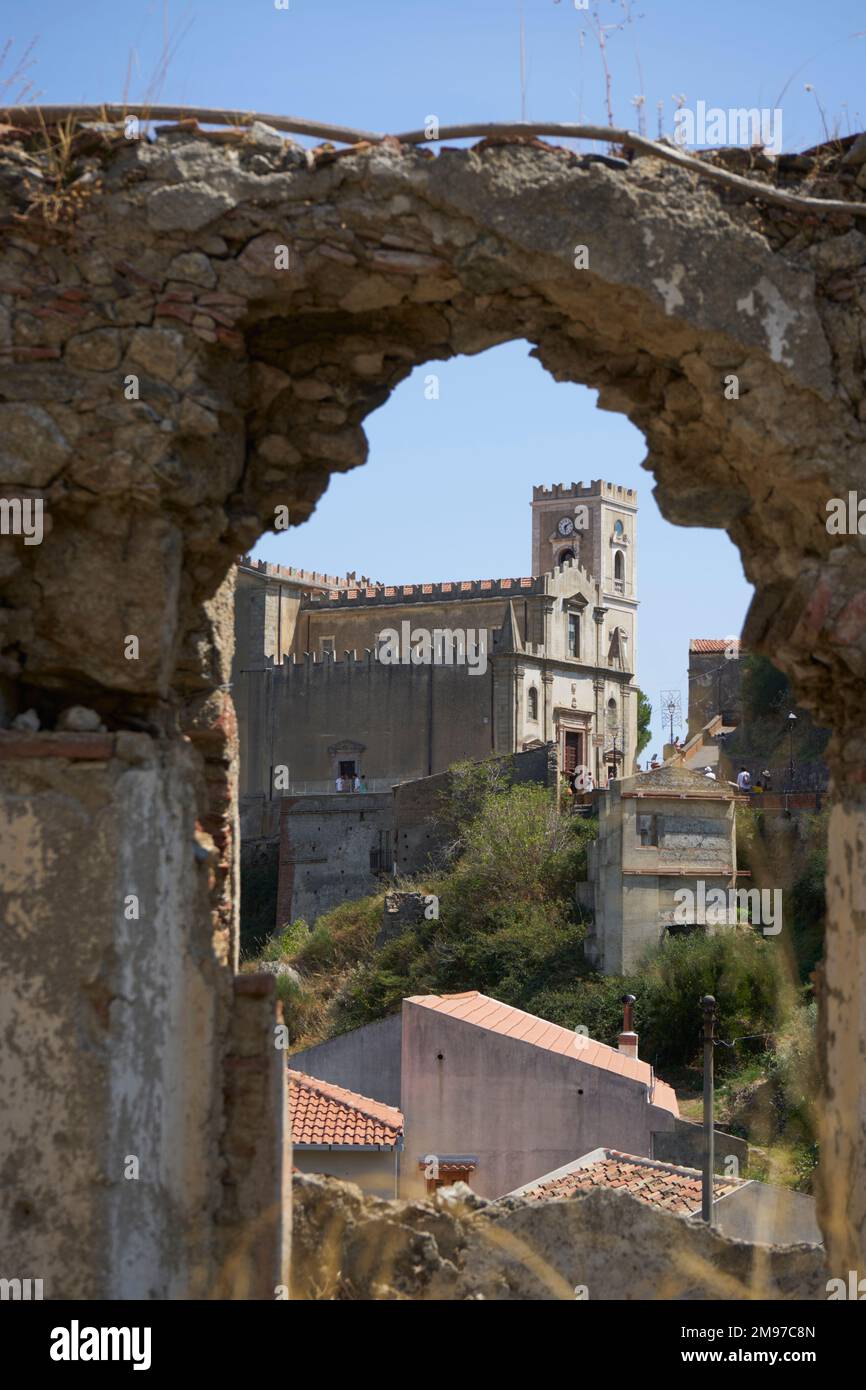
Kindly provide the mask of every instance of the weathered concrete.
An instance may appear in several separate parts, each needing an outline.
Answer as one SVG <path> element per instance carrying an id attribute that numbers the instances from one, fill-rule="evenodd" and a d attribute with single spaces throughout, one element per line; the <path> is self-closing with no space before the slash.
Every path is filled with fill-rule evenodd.
<path id="1" fill-rule="evenodd" d="M 197 815 L 214 849 L 208 896 L 181 925 L 160 919 L 152 952 L 176 964 L 181 941 L 214 935 L 213 971 L 229 976 L 236 958 L 236 730 L 228 691 L 231 632 L 230 566 L 287 505 L 295 522 L 309 515 L 332 473 L 364 462 L 363 420 L 417 364 L 525 337 L 554 377 L 597 387 L 603 408 L 624 411 L 645 434 L 662 512 L 675 522 L 726 527 L 757 590 L 743 638 L 791 676 L 798 699 L 836 733 L 829 752 L 834 787 L 822 1041 L 827 1101 L 823 1109 L 821 1218 L 834 1268 L 858 1268 L 866 1258 L 866 1020 L 861 1006 L 866 976 L 866 605 L 863 593 L 863 538 L 826 533 L 826 500 L 866 486 L 866 386 L 862 372 L 866 235 L 851 217 L 770 211 L 649 157 L 615 170 L 533 140 L 440 153 L 386 145 L 312 157 L 254 131 L 233 146 L 185 131 L 148 143 L 83 129 L 75 134 L 64 182 L 56 183 L 33 136 L 5 142 L 1 156 L 0 357 L 3 495 L 47 504 L 43 544 L 2 537 L 2 706 L 7 720 L 33 706 L 49 739 L 58 714 L 72 703 L 94 708 L 112 733 L 132 727 L 154 739 L 165 824 L 178 826 L 174 854 L 192 832 L 186 797 L 169 770 L 190 755 L 205 778 Z M 51 847 L 40 840 L 13 867 L 21 893 L 32 894 L 41 958 L 51 954 Z M 184 1188 L 219 1191 L 221 1161 L 211 1140 L 166 1115 L 166 1143 L 184 1156 Z M 108 1232 L 106 1171 L 79 1154 L 60 1188 L 67 1222 L 80 1226 L 95 1202 Z M 26 996 L 30 1026 L 67 1006 L 59 979 L 35 1006 L 28 992 L 33 945 L 7 935 L 8 967 Z M 53 1190 L 58 1159 L 24 1109 L 17 1141 L 33 1190 Z M 117 909 L 82 881 L 63 887 L 63 910 L 113 941 Z M 174 1247 L 168 1230 L 145 1256 L 123 1241 L 137 1289 L 149 1271 L 180 1293 L 194 1286 L 183 1274 L 172 1283 Z M 211 1095 L 212 1063 L 197 1048 L 177 1062 L 193 1110 Z M 845 199 L 852 188 L 832 150 L 812 166 L 810 193 Z M 95 1234 L 76 1261 L 80 1287 L 103 1285 L 109 1237 Z M 37 1078 L 38 1110 L 53 1112 L 70 1077 L 47 1067 Z M 161 1015 L 145 1061 L 154 1098 L 163 1093 L 157 1061 L 169 1020 Z M 80 1095 L 89 1058 L 86 1036 L 72 1031 L 68 1061 Z M 117 1052 L 128 1055 L 136 1026 L 118 1018 Z M 589 270 L 575 270 L 574 246 L 589 247 Z M 739 398 L 725 399 L 725 378 L 738 377 Z M 139 637 L 139 658 L 129 659 L 127 635 Z M 62 1269 L 53 1245 L 46 1277 Z M 5 785 L 20 796 L 18 772 Z"/>
<path id="2" fill-rule="evenodd" d="M 822 1237 L 816 1221 L 814 1198 L 810 1195 L 756 1181 L 750 1181 L 717 1198 L 714 1209 L 714 1221 L 720 1233 L 730 1238 L 744 1240 L 749 1239 L 768 1244 L 821 1244 Z"/>
<path id="3" fill-rule="evenodd" d="M 484 1017 L 497 1002 L 477 996 L 478 1025 L 431 1005 L 437 996 L 405 998 L 402 1009 L 401 1106 L 405 1129 L 405 1151 L 401 1169 L 400 1195 L 424 1194 L 426 1157 L 431 1154 L 446 1162 L 456 1155 L 472 1155 L 476 1162 L 471 1185 L 480 1196 L 496 1199 L 602 1145 L 645 1157 L 653 1152 L 653 1131 L 673 1129 L 677 1108 L 671 1088 L 655 1087 L 651 1066 L 632 1064 L 632 1074 L 621 1074 L 614 1063 L 621 1060 L 615 1051 L 577 1034 L 544 1046 L 485 1027 Z M 535 1038 L 549 1035 L 550 1025 L 540 1023 L 530 1031 Z"/>
<path id="4" fill-rule="evenodd" d="M 266 1232 L 248 1159 L 278 1142 L 280 1150 L 263 1179 L 272 1209 L 289 1189 L 283 1174 L 284 1080 L 269 1028 L 270 1053 L 257 1040 L 253 1072 L 262 1076 L 268 1097 L 250 1091 L 249 1065 L 236 1060 L 239 1017 L 207 910 L 214 856 L 196 823 L 196 794 L 202 795 L 201 769 L 188 744 L 156 741 L 141 733 L 20 735 L 0 732 L 4 794 L 0 803 L 0 852 L 3 988 L 0 1004 L 0 1080 L 6 1117 L 0 1138 L 4 1199 L 0 1207 L 0 1242 L 8 1268 L 41 1271 L 47 1298 L 172 1298 L 223 1290 L 271 1297 L 286 1256 L 247 1259 L 229 1191 L 245 1186 L 257 1242 Z M 242 1160 L 222 1132 L 222 1086 L 230 1084 L 238 1107 L 246 1104 Z M 264 990 L 273 1014 L 273 982 L 244 976 L 237 985 Z"/>
<path id="5" fill-rule="evenodd" d="M 656 1160 L 698 1168 L 702 1167 L 704 1142 L 703 1125 L 680 1116 L 675 1118 L 673 1129 L 654 1131 L 651 1156 Z M 727 1133 L 716 1126 L 714 1154 L 715 1171 L 727 1175 L 734 1171 L 741 1177 L 747 1176 L 749 1160 L 749 1144 L 744 1138 Z M 730 1159 L 736 1160 L 736 1170 L 731 1170 Z"/>
<path id="6" fill-rule="evenodd" d="M 280 803 L 280 832 L 279 875 L 275 929 L 279 930 L 300 917 L 312 926 L 320 915 L 344 903 L 363 897 L 378 890 L 376 874 L 381 844 L 391 844 L 394 806 L 392 792 L 366 793 L 335 793 L 321 796 L 283 797 Z"/>
<path id="7" fill-rule="evenodd" d="M 295 1170 L 300 1173 L 334 1177 L 358 1186 L 367 1195 L 388 1199 L 398 1196 L 400 1152 L 393 1150 L 367 1151 L 355 1148 L 317 1147 L 294 1148 L 293 1161 Z"/>
<path id="8" fill-rule="evenodd" d="M 681 891 L 689 891 L 698 903 L 700 882 L 704 893 L 720 890 L 726 893 L 737 884 L 736 833 L 733 790 L 726 784 L 682 767 L 669 766 L 618 780 L 596 798 L 599 811 L 598 837 L 588 848 L 587 882 L 577 884 L 577 899 L 594 913 L 586 941 L 587 958 L 604 974 L 624 975 L 636 969 L 647 949 L 657 946 L 667 932 L 684 928 L 678 915 Z M 709 933 L 726 928 L 697 923 L 697 914 L 686 924 Z"/>
<path id="9" fill-rule="evenodd" d="M 398 1108 L 401 1102 L 401 1055 L 402 1019 L 400 1013 L 293 1054 L 289 1059 L 289 1066 L 322 1080 L 328 1081 Z"/>

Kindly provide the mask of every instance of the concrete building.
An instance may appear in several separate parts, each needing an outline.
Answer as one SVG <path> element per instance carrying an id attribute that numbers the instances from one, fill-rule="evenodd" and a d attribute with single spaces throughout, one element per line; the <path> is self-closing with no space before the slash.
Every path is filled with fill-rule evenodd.
<path id="1" fill-rule="evenodd" d="M 381 1102 L 397 1107 L 401 1105 L 402 1014 L 398 1013 L 312 1046 L 289 1057 L 289 1061 L 294 1068 L 344 1088 L 372 1096 Z"/>
<path id="2" fill-rule="evenodd" d="M 294 1070 L 289 1070 L 289 1102 L 291 1118 L 294 1167 L 303 1172 L 325 1174 L 358 1184 L 366 1192 L 386 1199 L 398 1196 L 399 1158 L 403 1145 L 403 1116 L 397 1108 Z"/>
<path id="3" fill-rule="evenodd" d="M 300 606 L 305 596 L 313 593 L 343 591 L 356 582 L 354 575 L 341 577 L 243 558 L 236 567 L 234 594 L 235 641 L 231 675 L 232 694 L 237 713 L 240 760 L 240 794 L 241 834 L 249 842 L 273 832 L 279 815 L 272 795 L 251 794 L 251 790 L 272 789 L 274 764 L 272 675 L 284 662 L 293 645 Z"/>
<path id="4" fill-rule="evenodd" d="M 472 1187 L 482 1196 L 495 1197 L 593 1147 L 606 1143 L 650 1155 L 654 1130 L 671 1130 L 679 1113 L 674 1090 L 654 1075 L 651 1066 L 631 1054 L 634 1045 L 627 1039 L 619 1050 L 475 992 L 453 995 L 413 997 L 403 1000 L 401 1086 L 406 1151 L 402 1168 L 401 1195 L 424 1193 L 437 1165 L 453 1164 L 469 1173 Z"/>
<path id="5" fill-rule="evenodd" d="M 699 1217 L 702 1209 L 702 1175 L 699 1169 L 659 1161 L 601 1147 L 507 1194 L 537 1200 L 570 1198 L 600 1187 L 629 1193 L 638 1200 L 685 1217 Z M 713 1227 L 730 1238 L 765 1244 L 798 1244 L 821 1245 L 822 1239 L 815 1215 L 815 1202 L 811 1196 L 751 1180 L 716 1176 L 714 1180 Z"/>
<path id="6" fill-rule="evenodd" d="M 703 928 L 700 920 L 682 921 L 677 894 L 685 888 L 699 905 L 711 888 L 732 889 L 737 883 L 735 791 L 728 785 L 680 767 L 668 766 L 617 781 L 597 801 L 599 813 L 598 839 L 588 847 L 588 881 L 578 885 L 578 901 L 594 913 L 586 941 L 587 956 L 597 969 L 607 974 L 624 974 L 635 968 L 647 947 L 657 945 L 665 934 Z"/>

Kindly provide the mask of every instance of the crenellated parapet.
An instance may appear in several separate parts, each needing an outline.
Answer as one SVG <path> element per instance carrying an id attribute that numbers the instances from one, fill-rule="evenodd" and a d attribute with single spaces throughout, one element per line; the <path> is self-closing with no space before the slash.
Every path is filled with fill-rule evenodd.
<path id="1" fill-rule="evenodd" d="M 573 482 L 568 485 L 561 483 L 554 484 L 549 487 L 539 485 L 533 486 L 533 501 L 543 501 L 578 499 L 601 498 L 625 506 L 636 507 L 638 501 L 637 490 L 598 479 L 587 484 Z"/>
<path id="2" fill-rule="evenodd" d="M 322 572 L 310 571 L 253 559 L 245 554 L 238 561 L 239 570 L 267 580 L 276 580 L 302 588 L 343 591 L 351 587 L 360 585 L 367 586 L 372 582 L 365 576 L 357 577 L 354 572 L 348 573 L 344 578 Z"/>
<path id="3" fill-rule="evenodd" d="M 302 608 L 318 609 L 357 608 L 387 606 L 401 607 L 411 603 L 420 605 L 438 602 L 458 602 L 504 597 L 524 596 L 545 593 L 544 576 L 454 581 L 397 585 L 365 585 L 361 583 L 342 589 L 335 587 L 326 592 L 311 593 L 302 601 Z"/>

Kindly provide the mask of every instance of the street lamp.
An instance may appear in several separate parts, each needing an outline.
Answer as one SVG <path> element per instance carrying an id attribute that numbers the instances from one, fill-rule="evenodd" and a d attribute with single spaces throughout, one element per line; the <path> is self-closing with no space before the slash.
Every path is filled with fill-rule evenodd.
<path id="1" fill-rule="evenodd" d="M 611 739 L 612 748 L 608 752 L 612 759 L 613 771 L 615 780 L 619 775 L 619 767 L 620 761 L 624 761 L 624 727 L 614 720 L 608 723 L 608 734 Z M 621 750 L 617 747 L 618 739 L 620 739 Z"/>

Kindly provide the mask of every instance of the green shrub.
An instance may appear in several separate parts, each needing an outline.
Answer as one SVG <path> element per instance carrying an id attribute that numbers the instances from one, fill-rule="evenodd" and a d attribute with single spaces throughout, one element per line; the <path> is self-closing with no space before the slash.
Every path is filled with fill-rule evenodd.
<path id="1" fill-rule="evenodd" d="M 385 894 L 379 893 L 365 898 L 345 903 L 318 918 L 307 940 L 297 952 L 292 963 L 303 972 L 337 971 L 355 963 L 359 958 L 372 952 L 375 937 L 381 922 Z"/>
<path id="2" fill-rule="evenodd" d="M 773 945 L 748 928 L 739 927 L 708 935 L 698 932 L 685 936 L 669 937 L 646 956 L 641 968 L 629 982 L 630 991 L 637 996 L 636 1026 L 642 1038 L 641 1054 L 660 1068 L 670 1065 L 687 1065 L 700 1055 L 702 1032 L 701 998 L 709 993 L 718 1001 L 716 1036 L 723 1041 L 715 1050 L 715 1064 L 720 1072 L 741 1066 L 747 1054 L 766 1051 L 769 1038 L 778 1028 L 783 1009 L 783 980 Z M 723 1045 L 741 1038 L 734 1049 Z"/>
<path id="3" fill-rule="evenodd" d="M 794 1130 L 808 1141 L 813 1140 L 815 1133 L 815 1105 L 819 1093 L 820 1081 L 816 1042 L 817 1005 L 813 1000 L 792 1012 L 768 1062 L 767 1072 L 776 1092 L 776 1105 L 780 1119 L 780 1128 Z"/>
<path id="4" fill-rule="evenodd" d="M 500 794 L 508 789 L 511 784 L 510 758 L 498 757 L 479 762 L 467 759 L 456 763 L 449 768 L 446 788 L 439 797 L 437 807 L 437 818 L 450 828 L 459 841 L 464 830 L 478 815 L 484 802 L 489 796 Z"/>
<path id="5" fill-rule="evenodd" d="M 321 917 L 290 961 L 304 975 L 306 993 L 287 994 L 287 1008 L 294 1011 L 293 1029 L 307 1027 L 317 1020 L 323 1036 L 333 1036 L 396 1012 L 405 996 L 476 989 L 563 1026 L 585 1028 L 590 1036 L 614 1046 L 622 1028 L 622 993 L 636 995 L 635 1025 L 640 1035 L 640 1055 L 660 1069 L 689 1065 L 700 1058 L 702 1025 L 700 998 L 712 993 L 720 1005 L 718 1034 L 723 1041 L 777 1032 L 784 994 L 775 946 L 747 928 L 665 939 L 628 978 L 597 976 L 583 956 L 586 925 L 574 900 L 575 883 L 585 877 L 587 846 L 597 832 L 595 823 L 558 811 L 550 791 L 525 783 L 482 794 L 462 829 L 462 852 L 451 868 L 412 885 L 439 898 L 439 918 L 421 921 L 379 950 L 373 950 L 383 908 L 383 893 L 348 903 Z M 716 1049 L 716 1065 L 722 1073 L 768 1052 L 764 1036 Z"/>
<path id="6" fill-rule="evenodd" d="M 271 962 L 280 962 L 285 961 L 294 956 L 308 941 L 310 934 L 310 929 L 306 921 L 302 918 L 298 918 L 268 940 L 258 959 Z"/>
<path id="7" fill-rule="evenodd" d="M 565 987 L 547 987 L 528 997 L 524 1006 L 529 1012 L 565 1027 L 586 1029 L 589 1037 L 615 1047 L 623 1024 L 622 995 L 627 992 L 626 983 L 621 977 L 590 976 Z"/>

